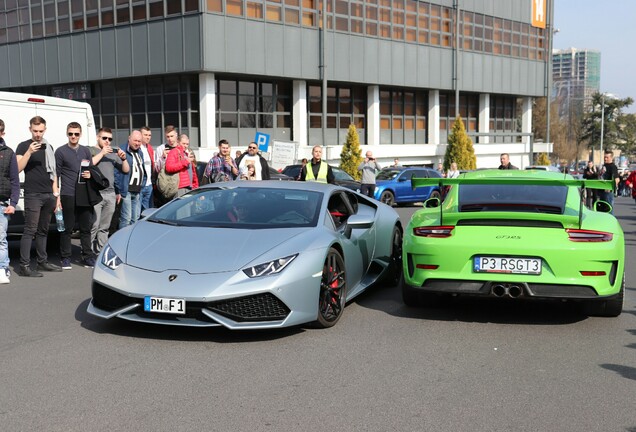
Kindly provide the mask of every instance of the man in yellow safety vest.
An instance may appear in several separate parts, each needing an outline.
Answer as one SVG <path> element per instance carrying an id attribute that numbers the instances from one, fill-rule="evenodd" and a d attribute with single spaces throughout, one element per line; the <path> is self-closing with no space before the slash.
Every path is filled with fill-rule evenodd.
<path id="1" fill-rule="evenodd" d="M 334 184 L 334 177 L 332 169 L 326 162 L 322 161 L 322 150 L 321 146 L 313 146 L 312 153 L 313 156 L 310 162 L 302 168 L 300 179 L 302 181 L 312 181 Z"/>

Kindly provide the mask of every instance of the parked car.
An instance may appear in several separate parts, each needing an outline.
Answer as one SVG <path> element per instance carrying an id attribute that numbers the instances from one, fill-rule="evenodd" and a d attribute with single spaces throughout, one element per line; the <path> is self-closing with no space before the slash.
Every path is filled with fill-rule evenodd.
<path id="1" fill-rule="evenodd" d="M 390 167 L 381 170 L 376 176 L 376 181 L 375 198 L 380 201 L 388 205 L 413 203 L 418 202 L 423 202 L 432 197 L 440 198 L 441 194 L 439 186 L 429 186 L 413 189 L 411 183 L 411 178 L 415 177 L 420 178 L 442 178 L 441 174 L 433 169 L 421 167 Z"/>
<path id="2" fill-rule="evenodd" d="M 396 210 L 340 186 L 303 182 L 232 182 L 232 187 L 215 184 L 205 185 L 157 209 L 148 210 L 139 222 L 114 234 L 100 254 L 92 276 L 92 299 L 88 307 L 88 313 L 104 319 L 119 318 L 132 321 L 180 326 L 207 327 L 223 327 L 234 330 L 280 328 L 313 322 L 319 327 L 331 327 L 341 318 L 346 303 L 378 281 L 385 278 L 393 285 L 399 280 L 401 272 L 402 227 Z"/>
<path id="3" fill-rule="evenodd" d="M 332 166 L 332 170 L 334 175 L 334 184 L 348 188 L 357 192 L 360 192 L 361 188 L 361 183 L 353 178 L 347 173 L 341 169 L 336 167 Z M 298 164 L 294 165 L 288 165 L 282 170 L 282 174 L 284 174 L 296 180 L 299 176 L 302 165 Z"/>
<path id="4" fill-rule="evenodd" d="M 580 197 L 580 188 L 607 189 L 612 187 L 612 181 L 576 180 L 569 175 L 546 171 L 521 170 L 511 171 L 489 170 L 462 174 L 458 179 L 443 179 L 442 184 L 452 186 L 445 201 L 429 200 L 423 209 L 415 213 L 404 231 L 402 296 L 406 305 L 415 306 L 424 300 L 431 306 L 442 295 L 505 298 L 511 301 L 550 299 L 577 301 L 583 305 L 587 314 L 611 317 L 617 317 L 622 311 L 625 291 L 625 252 L 624 235 L 618 220 L 609 213 L 611 206 L 599 200 L 593 211 L 584 206 Z M 435 182 L 430 179 L 415 179 L 416 184 L 429 185 Z"/>
<path id="5" fill-rule="evenodd" d="M 524 168 L 527 170 L 539 170 L 543 171 L 560 172 L 558 168 L 556 166 L 548 165 L 531 165 Z"/>

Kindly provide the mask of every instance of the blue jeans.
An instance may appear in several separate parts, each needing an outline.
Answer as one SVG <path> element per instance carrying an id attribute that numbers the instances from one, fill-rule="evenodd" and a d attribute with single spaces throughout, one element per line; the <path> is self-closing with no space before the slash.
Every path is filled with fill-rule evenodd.
<path id="1" fill-rule="evenodd" d="M 141 191 L 140 193 L 141 197 L 141 209 L 142 213 L 146 209 L 154 207 L 152 194 L 153 192 L 153 187 L 151 183 L 150 185 L 144 186 Z"/>
<path id="2" fill-rule="evenodd" d="M 9 258 L 8 244 L 7 240 L 8 216 L 3 213 L 6 208 L 3 204 L 0 208 L 0 269 L 8 269 L 10 261 Z"/>
<path id="3" fill-rule="evenodd" d="M 599 191 L 599 199 L 608 202 L 613 208 L 614 196 L 614 192 L 612 191 L 606 191 L 602 190 L 604 191 Z M 609 213 L 613 214 L 613 210 Z"/>
<path id="4" fill-rule="evenodd" d="M 121 202 L 121 213 L 119 223 L 119 230 L 133 224 L 138 220 L 141 212 L 141 193 L 131 193 L 129 192 L 126 197 L 122 197 Z"/>

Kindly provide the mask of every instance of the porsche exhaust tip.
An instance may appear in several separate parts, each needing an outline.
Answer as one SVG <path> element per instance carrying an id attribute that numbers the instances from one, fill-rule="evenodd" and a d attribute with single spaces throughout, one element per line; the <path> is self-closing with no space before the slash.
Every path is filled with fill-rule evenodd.
<path id="1" fill-rule="evenodd" d="M 507 293 L 507 289 L 502 285 L 494 285 L 492 288 L 492 294 L 497 297 L 502 297 L 506 295 Z"/>
<path id="2" fill-rule="evenodd" d="M 508 295 L 512 298 L 516 298 L 520 297 L 523 293 L 523 292 L 522 288 L 516 285 L 513 285 L 508 288 Z"/>
<path id="3" fill-rule="evenodd" d="M 520 297 L 523 293 L 523 288 L 517 285 L 512 285 L 504 284 L 506 285 L 498 284 L 494 284 L 491 289 L 491 294 L 496 297 L 503 297 L 516 298 Z"/>

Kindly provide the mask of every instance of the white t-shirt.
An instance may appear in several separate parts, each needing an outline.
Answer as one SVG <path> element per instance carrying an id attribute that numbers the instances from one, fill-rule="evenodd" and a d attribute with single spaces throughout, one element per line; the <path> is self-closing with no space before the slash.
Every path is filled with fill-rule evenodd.
<path id="1" fill-rule="evenodd" d="M 240 175 L 247 174 L 247 165 L 252 164 L 255 168 L 255 174 L 256 180 L 262 180 L 262 168 L 260 163 L 260 159 L 259 155 L 251 156 L 247 153 L 241 160 L 239 168 Z"/>
<path id="2" fill-rule="evenodd" d="M 142 144 L 140 148 L 143 154 L 145 171 L 147 175 L 146 176 L 145 185 L 143 186 L 148 186 L 152 184 L 151 174 L 148 174 L 153 172 L 153 161 L 150 160 L 150 156 L 148 151 L 146 147 Z"/>

